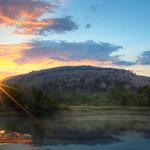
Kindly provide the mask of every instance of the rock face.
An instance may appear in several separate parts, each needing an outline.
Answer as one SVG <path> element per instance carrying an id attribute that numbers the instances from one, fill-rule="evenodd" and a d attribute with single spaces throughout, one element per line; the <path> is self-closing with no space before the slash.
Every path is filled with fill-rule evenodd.
<path id="1" fill-rule="evenodd" d="M 132 88 L 137 88 L 145 86 L 150 86 L 150 77 L 148 77 L 140 76 L 136 75 L 130 71 L 125 70 L 121 69 L 106 68 L 102 68 L 87 66 L 77 66 L 73 67 L 71 66 L 67 66 L 65 67 L 58 67 L 50 69 L 43 70 L 30 72 L 30 73 L 13 77 L 12 78 L 5 81 L 6 82 L 10 84 L 17 84 L 23 87 L 28 87 L 28 88 L 32 87 L 36 87 L 45 89 L 45 90 L 49 89 L 66 90 L 77 90 L 75 89 L 84 90 L 98 90 L 108 88 L 113 85 L 119 85 L 127 88 L 131 87 Z"/>

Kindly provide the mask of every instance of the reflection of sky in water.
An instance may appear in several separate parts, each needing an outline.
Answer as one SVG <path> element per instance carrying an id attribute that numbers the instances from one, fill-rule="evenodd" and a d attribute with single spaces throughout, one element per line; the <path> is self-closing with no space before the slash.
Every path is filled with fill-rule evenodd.
<path id="1" fill-rule="evenodd" d="M 100 150 L 98 149 L 105 150 L 146 150 L 150 149 L 150 122 L 149 115 L 150 117 L 150 112 L 128 112 L 120 111 L 122 112 L 112 111 L 105 111 L 107 112 L 101 111 L 103 112 L 73 112 L 61 114 L 57 114 L 48 118 L 42 119 L 40 120 L 44 123 L 50 128 L 46 129 L 42 129 L 31 120 L 30 119 L 14 116 L 16 117 L 2 117 L 1 115 L 0 122 L 0 129 L 3 129 L 11 131 L 16 131 L 22 133 L 27 133 L 32 134 L 34 138 L 36 143 L 30 145 L 16 144 L 12 144 L 0 145 L 0 150 L 61 150 L 85 150 L 83 149 L 90 150 Z"/>
<path id="2" fill-rule="evenodd" d="M 120 136 L 121 139 L 123 139 L 123 142 L 116 143 L 104 145 L 99 144 L 95 145 L 87 145 L 79 144 L 59 145 L 38 145 L 32 145 L 16 144 L 0 145 L 0 149 L 3 150 L 148 150 L 150 147 L 150 140 L 146 139 L 145 139 L 134 133 L 133 134 L 123 135 L 125 136 Z"/>

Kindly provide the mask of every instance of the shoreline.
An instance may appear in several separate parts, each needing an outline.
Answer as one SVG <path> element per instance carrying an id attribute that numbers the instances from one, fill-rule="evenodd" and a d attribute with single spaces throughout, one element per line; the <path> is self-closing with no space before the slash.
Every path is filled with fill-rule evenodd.
<path id="1" fill-rule="evenodd" d="M 98 111 L 114 111 L 112 110 L 116 111 L 114 110 L 129 111 L 150 111 L 150 107 L 141 107 L 127 106 L 70 106 L 70 110 L 73 111 L 81 111 L 79 110 L 86 111 L 90 110 L 89 111 L 91 110 L 92 112 L 93 110 Z"/>
<path id="2" fill-rule="evenodd" d="M 47 115 L 49 114 L 45 115 L 40 114 L 44 117 L 48 117 L 56 114 L 62 113 L 65 112 L 63 113 L 67 113 L 69 114 L 71 112 L 86 112 L 84 113 L 93 112 L 103 112 L 107 111 L 106 112 L 112 111 L 129 112 L 127 111 L 132 112 L 150 112 L 150 107 L 142 107 L 126 106 L 89 106 L 84 105 L 80 106 L 70 106 L 69 110 L 60 110 L 56 112 L 53 114 Z M 1 111 L 0 113 L 0 117 L 8 117 L 17 116 L 15 117 L 24 116 L 28 116 L 28 115 L 20 113 L 20 112 L 11 111 L 5 112 Z"/>

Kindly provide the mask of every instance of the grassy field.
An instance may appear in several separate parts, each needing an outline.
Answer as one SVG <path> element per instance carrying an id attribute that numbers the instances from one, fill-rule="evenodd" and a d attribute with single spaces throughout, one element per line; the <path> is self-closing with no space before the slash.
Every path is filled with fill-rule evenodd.
<path id="1" fill-rule="evenodd" d="M 150 111 L 150 107 L 139 107 L 125 106 L 71 106 L 70 110 L 71 109 L 73 111 L 114 111 L 112 110 L 117 111 L 121 110 L 120 111 L 122 110 L 123 111 Z"/>

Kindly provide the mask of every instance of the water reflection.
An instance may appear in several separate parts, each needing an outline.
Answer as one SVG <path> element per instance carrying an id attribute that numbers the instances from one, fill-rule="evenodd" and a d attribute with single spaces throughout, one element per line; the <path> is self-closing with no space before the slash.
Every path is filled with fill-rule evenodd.
<path id="1" fill-rule="evenodd" d="M 0 143 L 24 143 L 28 144 L 33 142 L 32 137 L 30 134 L 20 133 L 14 131 L 10 131 L 0 130 Z"/>
<path id="2" fill-rule="evenodd" d="M 16 115 L 12 117 L 6 117 L 1 116 L 0 121 L 0 129 L 8 131 L 15 131 L 18 133 L 32 135 L 34 142 L 32 146 L 35 147 L 45 145 L 57 146 L 62 145 L 81 145 L 79 144 L 90 146 L 101 145 L 105 145 L 118 143 L 122 143 L 127 139 L 123 139 L 122 136 L 123 133 L 135 132 L 137 134 L 141 137 L 150 140 L 150 122 L 149 115 L 150 117 L 150 112 L 119 112 L 115 111 L 97 112 L 77 112 L 73 111 L 69 112 L 59 113 L 53 116 L 49 116 L 48 118 L 41 118 L 41 122 L 47 126 L 47 128 L 43 128 L 39 126 L 33 121 L 27 117 L 20 117 Z"/>

